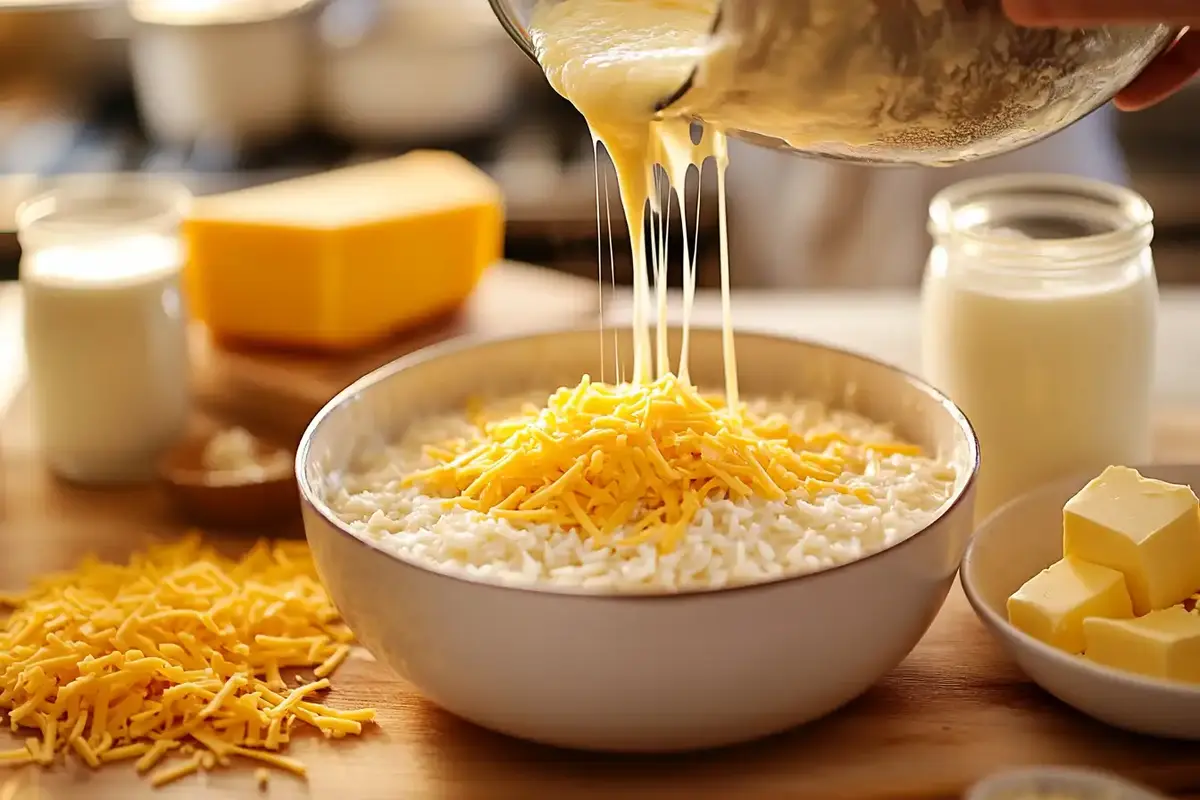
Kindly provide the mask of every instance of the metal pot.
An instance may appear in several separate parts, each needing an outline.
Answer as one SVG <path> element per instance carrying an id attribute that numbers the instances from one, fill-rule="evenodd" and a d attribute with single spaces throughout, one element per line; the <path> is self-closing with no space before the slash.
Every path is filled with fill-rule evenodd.
<path id="1" fill-rule="evenodd" d="M 698 62 L 689 81 L 659 104 L 662 111 L 705 121 L 764 145 L 829 158 L 878 164 L 947 165 L 1006 153 L 1042 139 L 1073 123 L 1114 97 L 1177 33 L 1166 26 L 1105 27 L 1086 30 L 1035 30 L 1014 26 L 1002 12 L 1000 0 L 721 0 L 715 7 L 709 54 Z M 530 57 L 537 59 L 527 27 L 534 7 L 564 0 L 489 0 L 504 27 Z"/>
<path id="2" fill-rule="evenodd" d="M 315 99 L 323 126 L 340 135 L 365 143 L 435 141 L 477 134 L 501 121 L 512 104 L 521 71 L 529 68 L 497 26 L 484 0 L 334 0 L 323 10 L 318 23 L 320 58 Z"/>
<path id="3" fill-rule="evenodd" d="M 191 0 L 129 0 L 134 26 L 131 45 L 134 82 L 140 112 L 151 136 L 159 142 L 185 145 L 216 136 L 236 146 L 289 135 L 303 120 L 308 110 L 308 57 L 310 42 L 310 13 L 316 6 L 315 0 L 218 0 L 201 4 Z"/>

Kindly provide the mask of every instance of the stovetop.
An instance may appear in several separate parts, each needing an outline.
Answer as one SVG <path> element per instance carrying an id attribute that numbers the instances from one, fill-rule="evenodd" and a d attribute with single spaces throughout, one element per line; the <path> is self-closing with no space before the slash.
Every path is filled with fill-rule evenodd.
<path id="1" fill-rule="evenodd" d="M 576 110 L 556 95 L 531 96 L 492 129 L 454 140 L 389 143 L 365 148 L 310 126 L 285 140 L 251 148 L 240 148 L 216 135 L 183 148 L 152 143 L 138 118 L 136 103 L 129 87 L 119 87 L 82 110 L 44 113 L 0 137 L 0 175 L 57 175 L 100 172 L 141 172 L 172 175 L 197 195 L 223 192 L 400 154 L 415 148 L 436 148 L 456 151 L 494 176 L 505 192 L 507 224 L 507 258 L 556 265 L 569 272 L 596 273 L 597 177 L 615 189 L 616 179 L 606 158 L 601 158 L 599 177 L 592 140 Z M 0 240 L 0 277 L 15 275 L 15 250 L 10 232 L 8 246 Z M 9 220 L 0 219 L 0 237 L 12 228 Z M 613 224 L 613 235 L 621 238 L 626 226 Z M 618 263 L 618 279 L 630 265 Z"/>
<path id="2" fill-rule="evenodd" d="M 242 150 L 216 136 L 188 147 L 165 147 L 150 141 L 140 122 L 131 88 L 119 87 L 78 110 L 52 108 L 17 127 L 0 125 L 0 177 L 33 174 L 44 176 L 93 172 L 149 172 L 172 175 L 198 195 L 222 192 L 400 154 L 420 146 L 454 150 L 483 168 L 499 182 L 507 198 L 507 257 L 556 266 L 571 273 L 596 274 L 596 161 L 590 136 L 576 110 L 552 92 L 532 93 L 492 129 L 456 140 L 405 142 L 363 147 L 311 127 L 270 145 Z M 1194 184 L 1200 172 L 1200 155 L 1194 136 L 1195 105 L 1200 94 L 1171 100 L 1150 112 L 1122 116 L 1122 140 L 1137 189 L 1145 194 L 1156 210 L 1156 254 L 1161 254 L 1161 277 L 1176 274 L 1194 280 L 1195 253 L 1200 252 L 1200 207 L 1194 201 Z M 17 252 L 11 232 L 11 222 L 0 208 L 0 279 L 15 276 Z M 615 187 L 611 166 L 602 157 L 600 179 Z M 618 281 L 631 267 L 618 250 Z M 612 233 L 620 238 L 626 226 L 614 223 Z M 701 237 L 709 235 L 708 220 L 702 223 Z"/>
<path id="3" fill-rule="evenodd" d="M 509 216 L 517 223 L 554 222 L 582 217 L 594 226 L 595 205 L 593 148 L 585 127 L 575 111 L 558 98 L 534 98 L 490 130 L 459 139 L 412 142 L 393 142 L 365 148 L 312 127 L 300 130 L 285 140 L 243 149 L 217 134 L 188 146 L 166 146 L 151 142 L 141 125 L 132 92 L 125 86 L 95 100 L 89 107 L 75 112 L 50 113 L 26 123 L 0 143 L 0 174 L 58 175 L 71 173 L 136 171 L 174 174 L 200 194 L 229 190 L 399 154 L 420 147 L 454 150 L 485 169 L 501 182 L 509 202 Z"/>
<path id="4" fill-rule="evenodd" d="M 153 143 L 142 128 L 131 89 L 122 87 L 78 110 L 52 109 L 22 123 L 0 138 L 0 175 L 55 175 L 102 172 L 145 172 L 172 175 L 197 195 L 223 192 L 399 154 L 418 147 L 454 150 L 483 168 L 500 183 L 506 198 L 510 257 L 547 261 L 554 258 L 554 250 L 586 241 L 594 254 L 596 163 L 590 137 L 578 114 L 560 98 L 533 98 L 492 130 L 453 140 L 393 142 L 365 148 L 312 127 L 297 132 L 285 140 L 247 149 L 215 136 L 182 148 Z M 0 275 L 12 272 L 13 248 L 0 245 Z M 0 220 L 0 234 L 11 231 L 11 220 Z"/>

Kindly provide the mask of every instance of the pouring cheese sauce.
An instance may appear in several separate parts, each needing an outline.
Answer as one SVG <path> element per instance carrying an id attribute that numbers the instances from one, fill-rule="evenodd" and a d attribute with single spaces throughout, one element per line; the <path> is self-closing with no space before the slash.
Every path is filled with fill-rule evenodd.
<path id="1" fill-rule="evenodd" d="M 688 243 L 684 185 L 688 171 L 712 157 L 717 168 L 720 240 L 724 364 L 727 408 L 738 408 L 737 372 L 731 320 L 725 189 L 725 171 L 728 161 L 726 137 L 722 131 L 709 126 L 696 144 L 691 134 L 692 122 L 682 117 L 659 117 L 657 105 L 677 91 L 709 51 L 709 36 L 717 10 L 717 0 L 566 0 L 540 3 L 533 16 L 529 32 L 550 84 L 582 113 L 595 140 L 605 147 L 616 171 L 632 249 L 634 305 L 633 312 L 634 361 L 631 378 L 634 383 L 650 381 L 671 371 L 667 342 L 666 274 L 667 270 L 666 223 L 671 198 L 663 208 L 656 191 L 655 167 L 661 167 L 679 204 L 684 227 L 684 320 L 678 377 L 688 379 L 688 328 L 695 285 L 695 255 Z M 656 346 L 651 336 L 649 267 L 653 266 L 656 288 Z M 646 236 L 648 206 L 654 241 L 648 259 Z"/>

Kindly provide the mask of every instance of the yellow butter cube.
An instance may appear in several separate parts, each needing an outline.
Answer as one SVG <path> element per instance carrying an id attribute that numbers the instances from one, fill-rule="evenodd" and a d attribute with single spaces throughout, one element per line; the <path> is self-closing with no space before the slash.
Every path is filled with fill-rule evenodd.
<path id="1" fill-rule="evenodd" d="M 1007 600 L 1009 621 L 1020 630 L 1047 644 L 1073 654 L 1084 652 L 1083 620 L 1089 617 L 1128 618 L 1132 616 L 1131 600 L 1122 573 L 1111 569 L 1069 557 L 1057 562 L 1030 579 Z"/>
<path id="2" fill-rule="evenodd" d="M 1125 576 L 1135 614 L 1140 615 L 1179 604 L 1200 587 L 1200 515 L 1196 496 L 1190 488 L 1142 477 L 1136 470 L 1124 467 L 1108 467 L 1064 505 L 1063 554 L 1121 571 Z"/>
<path id="3" fill-rule="evenodd" d="M 1144 675 L 1175 680 L 1200 683 L 1200 614 L 1176 607 L 1151 612 L 1145 616 L 1127 620 L 1090 618 L 1084 621 L 1085 655 L 1097 663 Z"/>
<path id="4" fill-rule="evenodd" d="M 417 151 L 408 155 L 215 196 L 199 198 L 183 228 L 189 258 L 185 273 L 194 315 L 220 339 L 260 344 L 337 349 L 359 347 L 453 310 L 469 296 L 485 268 L 502 257 L 504 230 L 503 196 L 497 184 L 478 168 L 451 152 Z"/>

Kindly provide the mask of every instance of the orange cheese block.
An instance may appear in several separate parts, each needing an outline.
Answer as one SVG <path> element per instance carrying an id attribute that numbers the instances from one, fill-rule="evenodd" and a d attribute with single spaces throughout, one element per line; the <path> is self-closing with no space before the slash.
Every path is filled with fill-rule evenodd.
<path id="1" fill-rule="evenodd" d="M 498 185 L 480 170 L 454 153 L 418 150 L 403 156 L 197 200 L 184 228 L 188 256 L 187 285 L 193 312 L 219 338 L 249 343 L 338 350 L 364 346 L 455 308 L 470 295 L 484 269 L 502 257 L 504 229 L 503 197 Z"/>

